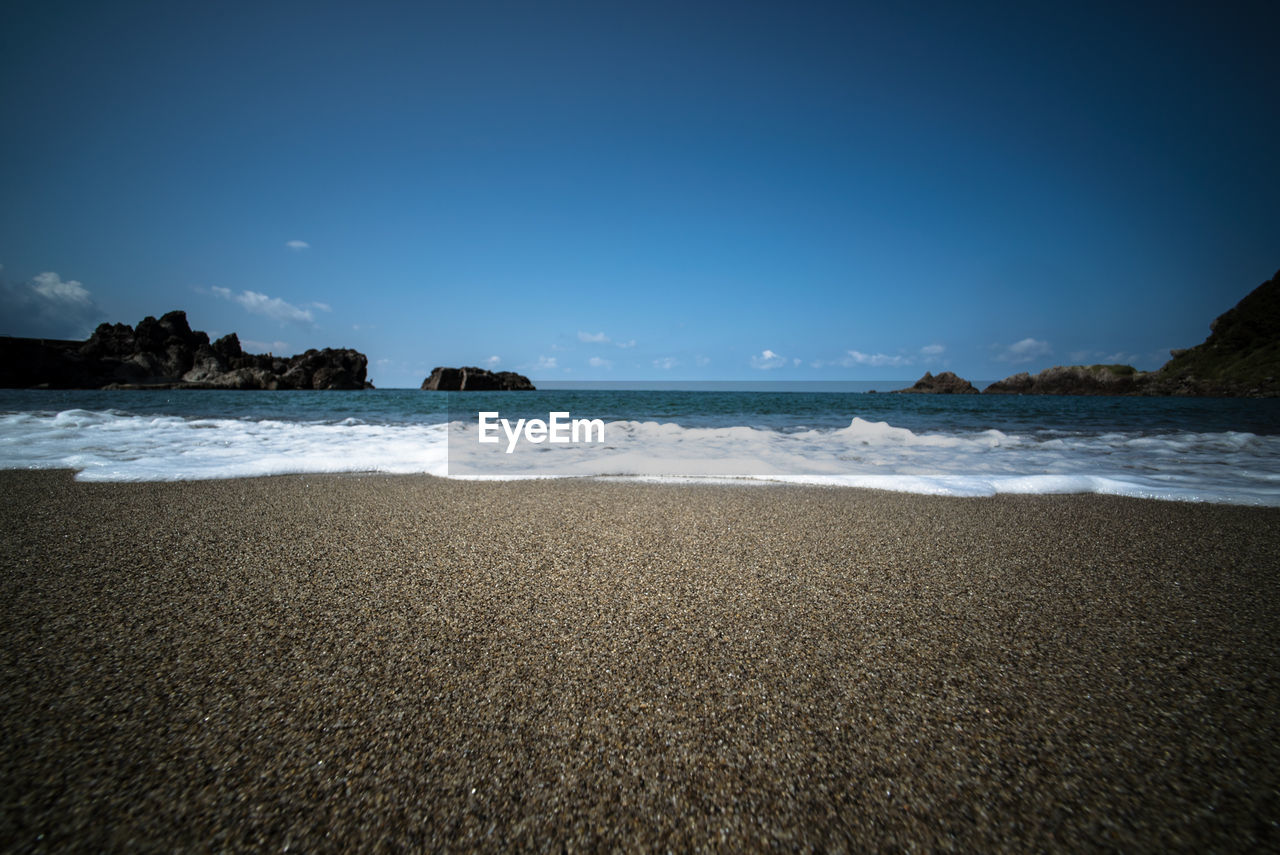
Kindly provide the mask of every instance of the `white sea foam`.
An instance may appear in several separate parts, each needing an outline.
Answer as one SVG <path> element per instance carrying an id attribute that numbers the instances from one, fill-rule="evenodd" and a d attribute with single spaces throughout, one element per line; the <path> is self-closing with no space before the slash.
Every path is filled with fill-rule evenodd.
<path id="1" fill-rule="evenodd" d="M 27 413 L 0 416 L 0 468 L 69 468 L 78 470 L 78 481 L 164 481 L 248 477 L 277 474 L 367 471 L 393 473 L 425 473 L 444 475 L 447 471 L 447 451 L 444 425 L 373 425 L 349 419 L 339 423 L 304 423 L 274 420 L 188 419 L 175 416 L 139 416 L 71 409 L 52 416 Z"/>
<path id="2" fill-rule="evenodd" d="M 513 455 L 476 441 L 476 425 L 371 424 L 352 419 L 331 423 L 259 419 L 205 419 L 69 410 L 54 414 L 17 413 L 0 416 L 0 468 L 72 468 L 85 481 L 189 480 L 294 473 L 349 472 L 425 473 L 456 478 L 508 479 L 558 477 L 597 477 L 671 481 L 777 482 L 860 487 L 952 496 L 987 496 L 999 493 L 1101 493 L 1152 498 L 1280 505 L 1280 437 L 1237 432 L 1201 433 L 1006 433 L 996 430 L 944 433 L 920 432 L 854 417 L 846 428 L 789 432 L 751 427 L 682 427 L 673 423 L 616 421 L 606 425 L 606 443 L 572 445 L 522 444 Z"/>

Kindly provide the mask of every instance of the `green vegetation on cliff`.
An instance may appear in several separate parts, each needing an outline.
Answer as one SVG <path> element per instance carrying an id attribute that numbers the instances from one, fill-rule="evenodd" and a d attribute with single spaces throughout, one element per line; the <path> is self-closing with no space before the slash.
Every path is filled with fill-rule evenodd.
<path id="1" fill-rule="evenodd" d="M 1280 271 L 1210 324 L 1211 334 L 1200 346 L 1172 352 L 1173 358 L 1156 372 L 1141 372 L 1129 365 L 1056 366 L 1032 375 L 1023 371 L 988 386 L 983 393 L 998 394 L 1230 396 L 1235 397 L 1280 397 Z"/>
<path id="2" fill-rule="evenodd" d="M 1272 279 L 1260 285 L 1233 308 L 1217 318 L 1210 326 L 1211 333 L 1203 343 L 1187 350 L 1175 352 L 1172 359 L 1150 377 L 1151 394 L 1170 394 L 1256 396 L 1280 396 L 1280 271 Z"/>

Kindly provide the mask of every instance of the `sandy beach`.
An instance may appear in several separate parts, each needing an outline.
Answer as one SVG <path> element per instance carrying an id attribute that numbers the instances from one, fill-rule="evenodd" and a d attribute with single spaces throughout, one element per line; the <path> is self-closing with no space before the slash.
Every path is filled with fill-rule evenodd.
<path id="1" fill-rule="evenodd" d="M 937 498 L 836 488 L 685 486 L 584 482 L 465 483 L 420 476 L 292 476 L 192 483 L 80 484 L 67 472 L 0 472 L 0 790 L 0 848 L 7 850 L 650 850 L 1239 850 L 1280 845 L 1280 510 L 1084 496 Z"/>

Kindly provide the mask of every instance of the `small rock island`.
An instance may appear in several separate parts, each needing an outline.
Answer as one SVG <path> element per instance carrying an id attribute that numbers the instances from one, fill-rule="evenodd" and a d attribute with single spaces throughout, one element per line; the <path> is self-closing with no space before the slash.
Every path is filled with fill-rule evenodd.
<path id="1" fill-rule="evenodd" d="M 968 381 L 947 370 L 935 376 L 929 371 L 909 389 L 894 390 L 894 394 L 979 394 L 979 390 Z"/>
<path id="2" fill-rule="evenodd" d="M 437 366 L 422 383 L 421 390 L 440 391 L 535 391 L 535 387 L 526 376 L 510 371 L 495 372 L 472 366 L 457 368 Z"/>

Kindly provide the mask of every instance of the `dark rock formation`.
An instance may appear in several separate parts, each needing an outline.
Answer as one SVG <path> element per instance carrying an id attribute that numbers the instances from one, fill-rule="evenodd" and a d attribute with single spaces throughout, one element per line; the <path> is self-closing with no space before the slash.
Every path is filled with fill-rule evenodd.
<path id="1" fill-rule="evenodd" d="M 911 387 L 906 389 L 893 390 L 897 394 L 978 394 L 979 390 L 968 381 L 947 370 L 935 376 L 928 372 Z"/>
<path id="2" fill-rule="evenodd" d="M 536 388 L 527 377 L 511 371 L 494 372 L 476 367 L 453 368 L 449 367 L 435 367 L 419 388 L 423 390 L 454 391 L 532 391 Z"/>
<path id="3" fill-rule="evenodd" d="M 158 319 L 148 316 L 134 328 L 124 324 L 101 324 L 86 342 L 0 337 L 0 387 L 20 387 L 135 389 L 140 388 L 286 389 L 366 389 L 367 356 L 352 349 L 314 349 L 289 358 L 244 353 L 234 332 L 211 343 L 206 333 L 191 330 L 183 311 L 172 311 Z"/>
<path id="4" fill-rule="evenodd" d="M 1171 360 L 1147 379 L 1146 388 L 1147 394 L 1249 397 L 1280 397 L 1280 271 L 1269 281 L 1262 283 L 1233 308 L 1217 318 L 1210 326 L 1210 335 L 1203 343 L 1190 349 L 1173 351 Z"/>
<path id="5" fill-rule="evenodd" d="M 1089 366 L 1057 366 L 1044 370 L 1033 376 L 1025 372 L 1013 375 L 990 385 L 983 391 L 987 394 L 1111 395 L 1131 395 L 1143 393 L 1143 380 L 1147 375 L 1127 365 L 1093 365 Z"/>
<path id="6" fill-rule="evenodd" d="M 1221 397 L 1280 397 L 1280 271 L 1212 323 L 1208 339 L 1194 348 L 1172 351 L 1172 359 L 1156 372 L 1141 372 L 1127 365 L 1057 366 L 1033 376 L 1022 372 L 986 387 L 983 393 L 1004 394 L 1216 396 Z"/>
<path id="7" fill-rule="evenodd" d="M 20 338 L 0 336 L 0 388 L 18 388 L 39 386 L 43 385 L 51 388 L 77 388 L 76 381 L 83 373 L 83 360 L 78 351 L 85 342 L 61 340 Z"/>

